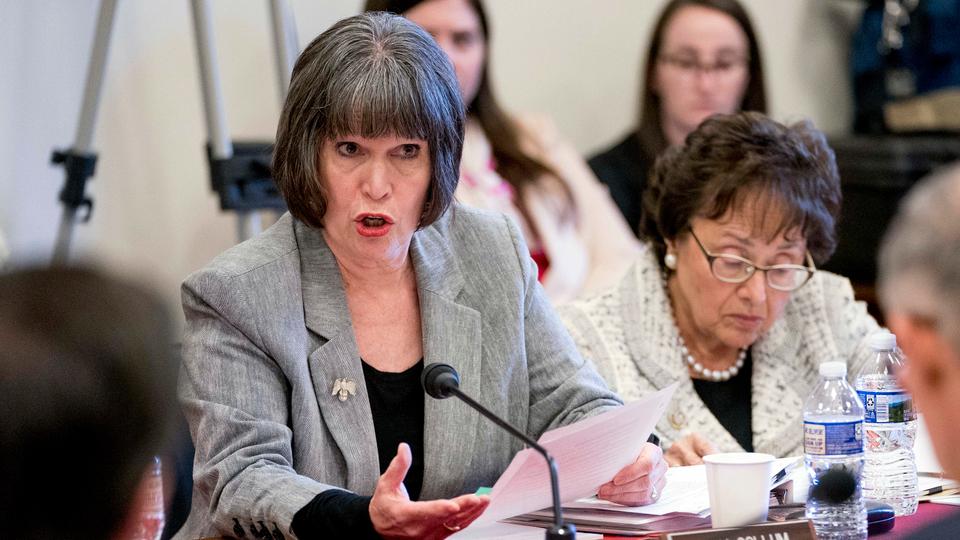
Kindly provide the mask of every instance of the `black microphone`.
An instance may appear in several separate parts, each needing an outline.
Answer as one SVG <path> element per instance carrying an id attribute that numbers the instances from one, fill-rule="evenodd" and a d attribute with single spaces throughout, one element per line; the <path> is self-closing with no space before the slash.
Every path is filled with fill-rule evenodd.
<path id="1" fill-rule="evenodd" d="M 459 375 L 453 367 L 447 364 L 439 363 L 432 363 L 424 368 L 421 377 L 421 383 L 426 393 L 435 399 L 445 399 L 451 396 L 455 396 L 487 418 L 510 433 L 541 454 L 547 462 L 549 468 L 553 503 L 554 523 L 552 527 L 546 530 L 546 540 L 553 540 L 576 539 L 576 530 L 574 524 L 567 524 L 563 522 L 560 498 L 557 468 L 554 459 L 545 449 L 529 436 L 488 410 L 459 389 Z"/>
<path id="2" fill-rule="evenodd" d="M 817 480 L 810 493 L 810 497 L 814 499 L 836 504 L 842 503 L 851 497 L 855 492 L 857 488 L 857 481 L 852 473 L 840 467 L 830 467 L 829 469 L 818 476 Z"/>

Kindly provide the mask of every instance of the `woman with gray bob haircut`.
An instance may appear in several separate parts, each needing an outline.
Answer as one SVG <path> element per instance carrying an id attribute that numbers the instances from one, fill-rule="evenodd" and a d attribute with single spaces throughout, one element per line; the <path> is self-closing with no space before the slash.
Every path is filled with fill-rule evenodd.
<path id="1" fill-rule="evenodd" d="M 577 352 L 537 283 L 537 271 L 517 227 L 506 217 L 452 205 L 464 129 L 464 112 L 454 73 L 443 52 L 423 30 L 400 17 L 377 12 L 341 20 L 310 44 L 297 62 L 278 128 L 274 175 L 291 211 L 263 234 L 229 250 L 183 283 L 186 322 L 180 395 L 196 446 L 193 509 L 180 538 L 223 535 L 286 538 L 443 538 L 469 525 L 487 506 L 489 497 L 473 495 L 478 487 L 492 485 L 522 445 L 457 401 L 425 400 L 419 379 L 426 363 L 447 362 L 461 374 L 463 390 L 534 437 L 621 403 Z M 651 488 L 662 485 L 665 466 L 658 448 L 648 444 L 634 463 L 620 471 L 606 498 L 633 505 L 653 500 Z"/>
<path id="2" fill-rule="evenodd" d="M 279 124 L 274 152 L 273 176 L 293 216 L 311 226 L 321 228 L 327 202 L 319 176 L 318 149 L 321 141 L 353 133 L 372 138 L 393 133 L 424 140 L 428 143 L 431 178 L 421 226 L 430 225 L 446 212 L 452 201 L 459 175 L 459 165 L 463 142 L 464 114 L 455 76 L 448 68 L 448 60 L 429 35 L 411 26 L 385 20 L 376 25 L 359 21 L 331 27 L 329 39 L 318 39 L 301 54 L 294 68 L 296 85 L 291 84 Z M 415 51 L 420 57 L 416 63 L 408 58 Z"/>

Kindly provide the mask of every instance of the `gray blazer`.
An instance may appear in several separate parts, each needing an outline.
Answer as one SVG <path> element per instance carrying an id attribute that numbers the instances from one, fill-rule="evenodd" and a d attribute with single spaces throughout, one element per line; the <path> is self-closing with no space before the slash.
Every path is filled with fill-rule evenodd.
<path id="1" fill-rule="evenodd" d="M 360 359 L 337 262 L 319 232 L 286 215 L 264 233 L 223 253 L 204 269 L 190 276 L 182 287 L 186 321 L 180 394 L 196 448 L 192 512 L 178 539 L 228 533 L 261 522 L 293 538 L 290 524 L 294 514 L 320 492 L 335 487 L 370 496 L 380 475 L 377 446 Z M 621 403 L 590 365 L 582 359 L 537 283 L 535 266 L 516 226 L 506 217 L 457 206 L 435 224 L 414 234 L 410 250 L 417 278 L 422 324 L 424 362 L 447 362 L 460 371 L 462 390 L 533 436 Z M 522 445 L 458 401 L 426 399 L 424 410 L 424 472 L 421 499 L 447 498 L 492 485 Z M 337 378 L 347 378 L 357 383 L 357 395 L 341 402 L 331 391 Z"/>

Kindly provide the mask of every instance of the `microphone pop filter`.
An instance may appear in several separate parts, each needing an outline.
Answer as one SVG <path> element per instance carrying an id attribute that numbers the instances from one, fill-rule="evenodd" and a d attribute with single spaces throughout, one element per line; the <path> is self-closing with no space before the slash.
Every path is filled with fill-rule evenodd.
<path id="1" fill-rule="evenodd" d="M 856 490 L 857 486 L 857 482 L 853 474 L 845 469 L 837 467 L 832 467 L 819 476 L 818 480 L 811 493 L 815 499 L 827 501 L 831 503 L 838 504 L 844 502 L 852 496 Z"/>
<path id="2" fill-rule="evenodd" d="M 438 399 L 444 399 L 452 395 L 451 390 L 459 388 L 459 376 L 456 370 L 452 366 L 442 363 L 432 363 L 424 368 L 421 377 L 421 383 L 426 393 L 432 397 Z"/>

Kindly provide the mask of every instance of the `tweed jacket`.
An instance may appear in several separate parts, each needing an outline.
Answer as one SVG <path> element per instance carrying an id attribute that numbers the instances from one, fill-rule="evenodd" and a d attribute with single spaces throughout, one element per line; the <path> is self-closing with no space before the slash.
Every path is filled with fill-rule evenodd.
<path id="1" fill-rule="evenodd" d="M 660 269 L 649 246 L 617 286 L 602 294 L 561 308 L 561 316 L 583 355 L 592 361 L 607 381 L 628 402 L 680 380 L 671 403 L 655 429 L 665 449 L 687 432 L 699 433 L 715 444 L 719 451 L 743 451 L 736 440 L 713 415 L 695 391 L 677 342 L 678 334 Z M 802 404 L 819 379 L 818 369 L 821 362 L 831 360 L 848 361 L 848 378 L 853 376 L 867 356 L 862 338 L 880 328 L 862 303 L 855 300 L 848 280 L 825 271 L 818 271 L 809 282 L 793 293 L 782 315 L 751 348 L 752 360 L 751 400 L 753 443 L 755 451 L 782 457 L 802 454 Z"/>
<path id="2" fill-rule="evenodd" d="M 377 445 L 360 359 L 339 268 L 321 233 L 286 215 L 264 233 L 225 252 L 185 281 L 182 292 L 186 324 L 180 396 L 196 447 L 192 512 L 178 538 L 221 535 L 259 523 L 295 538 L 289 526 L 295 513 L 322 491 L 336 487 L 371 496 L 379 476 Z M 409 250 L 416 274 L 422 326 L 424 363 L 447 362 L 459 370 L 462 390 L 532 436 L 622 403 L 589 364 L 582 359 L 536 281 L 536 268 L 515 225 L 502 215 L 456 206 L 436 223 L 415 233 Z M 459 401 L 426 399 L 424 406 L 424 471 L 421 499 L 447 498 L 492 485 L 522 445 Z M 332 391 L 338 377 L 356 382 L 356 395 L 341 401 Z"/>
<path id="3" fill-rule="evenodd" d="M 516 220 L 528 241 L 536 236 L 549 260 L 549 266 L 542 282 L 548 297 L 558 305 L 581 296 L 597 293 L 617 283 L 632 263 L 639 250 L 639 243 L 624 221 L 605 186 L 598 181 L 577 151 L 561 137 L 554 124 L 545 116 L 523 115 L 514 119 L 522 138 L 521 145 L 528 154 L 536 157 L 553 169 L 570 190 L 577 210 L 575 215 L 563 216 L 565 197 L 560 185 L 545 177 L 528 187 L 525 194 L 528 215 L 536 235 L 528 227 L 515 203 L 516 196 L 503 178 L 494 170 L 491 145 L 480 125 L 474 120 L 467 123 L 460 170 L 461 176 L 455 195 L 460 202 L 474 207 L 503 212 Z"/>

